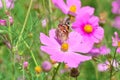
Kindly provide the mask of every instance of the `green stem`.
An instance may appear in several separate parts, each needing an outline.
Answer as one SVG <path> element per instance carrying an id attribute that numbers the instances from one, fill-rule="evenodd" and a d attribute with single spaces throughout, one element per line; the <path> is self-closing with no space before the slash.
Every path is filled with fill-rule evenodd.
<path id="1" fill-rule="evenodd" d="M 59 70 L 61 63 L 58 64 L 60 65 L 58 65 L 54 74 L 52 78 L 52 80 L 55 80 L 55 76 L 56 76 L 58 70 Z"/>
<path id="2" fill-rule="evenodd" d="M 48 9 L 49 8 L 48 10 L 49 12 L 49 16 L 48 16 L 50 28 L 52 28 L 52 20 L 51 16 L 52 12 L 51 0 L 48 0 L 49 2 L 48 1 L 49 5 Z M 47 33 L 49 28 L 47 25 Z"/>
<path id="3" fill-rule="evenodd" d="M 50 73 L 45 73 L 45 80 L 49 79 L 48 78 L 48 74 Z"/>
<path id="4" fill-rule="evenodd" d="M 96 0 L 97 2 L 98 7 L 99 11 L 98 12 L 102 11 L 101 10 L 101 5 L 99 1 L 100 0 Z"/>
<path id="5" fill-rule="evenodd" d="M 49 9 L 50 13 L 52 13 L 52 9 L 51 0 L 49 0 Z"/>
<path id="6" fill-rule="evenodd" d="M 36 66 L 38 66 L 38 64 L 36 60 L 32 50 L 31 50 L 29 45 L 28 45 L 26 41 L 24 41 L 24 43 L 26 46 L 30 51 L 32 57 L 34 61 Z"/>
<path id="7" fill-rule="evenodd" d="M 92 63 L 95 69 L 95 72 L 96 80 L 98 80 L 98 71 L 96 67 L 96 65 L 93 61 Z"/>
<path id="8" fill-rule="evenodd" d="M 13 53 L 13 55 L 12 60 L 13 58 L 12 62 L 13 61 L 12 65 L 13 67 L 12 66 L 13 70 L 13 80 L 17 80 L 15 78 L 15 53 Z"/>
<path id="9" fill-rule="evenodd" d="M 32 6 L 33 0 L 31 0 L 30 3 L 27 13 L 25 19 L 22 29 L 18 38 L 18 41 L 16 43 L 16 49 L 18 45 L 18 44 L 22 37 L 22 35 L 24 31 L 28 18 L 28 17 L 30 13 L 31 8 Z"/>
<path id="10" fill-rule="evenodd" d="M 74 80 L 77 80 L 77 76 L 76 79 Z"/>
<path id="11" fill-rule="evenodd" d="M 2 0 L 2 4 L 3 4 L 4 11 L 6 11 L 6 5 L 5 0 Z"/>
<path id="12" fill-rule="evenodd" d="M 115 58 L 117 49 L 116 47 L 115 52 L 112 60 L 112 64 L 110 61 L 111 66 L 110 64 L 111 67 L 110 72 L 110 80 L 112 80 L 112 76 L 113 70 L 113 65 Z"/>
<path id="13" fill-rule="evenodd" d="M 111 75 L 113 76 L 118 72 L 120 72 L 118 71 L 120 70 L 116 71 Z"/>
<path id="14" fill-rule="evenodd" d="M 46 0 L 42 0 L 44 9 L 45 9 L 45 2 L 44 1 Z"/>
<path id="15" fill-rule="evenodd" d="M 24 63 L 24 59 L 23 58 L 22 62 L 23 74 L 23 80 L 25 80 L 25 71 L 23 63 Z"/>

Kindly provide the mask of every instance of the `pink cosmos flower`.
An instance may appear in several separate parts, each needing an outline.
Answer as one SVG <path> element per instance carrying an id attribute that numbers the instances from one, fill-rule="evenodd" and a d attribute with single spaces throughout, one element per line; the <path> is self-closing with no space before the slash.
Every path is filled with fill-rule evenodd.
<path id="1" fill-rule="evenodd" d="M 112 2 L 112 12 L 115 14 L 120 14 L 120 0 L 116 0 Z"/>
<path id="2" fill-rule="evenodd" d="M 83 43 L 87 43 L 87 46 L 92 47 L 93 47 L 94 42 L 95 43 L 98 43 L 103 39 L 104 35 L 104 29 L 103 28 L 99 26 L 99 21 L 98 17 L 94 16 L 89 15 L 91 14 L 85 13 L 84 14 L 78 15 L 77 14 L 76 19 L 74 23 L 72 24 L 72 28 L 76 31 L 80 33 L 83 37 Z"/>
<path id="3" fill-rule="evenodd" d="M 0 20 L 0 25 L 2 26 L 6 26 L 7 24 L 7 20 L 1 19 Z M 9 21 L 11 25 L 12 25 L 14 21 L 12 17 L 10 15 L 9 17 Z"/>
<path id="4" fill-rule="evenodd" d="M 0 19 L 0 25 L 2 26 L 6 26 L 6 20 Z"/>
<path id="5" fill-rule="evenodd" d="M 26 60 L 23 64 L 24 68 L 27 68 L 28 66 L 28 62 Z"/>
<path id="6" fill-rule="evenodd" d="M 94 48 L 88 53 L 93 56 L 106 55 L 110 53 L 110 49 L 108 48 L 104 45 L 99 48 Z"/>
<path id="7" fill-rule="evenodd" d="M 112 37 L 112 46 L 117 47 L 117 52 L 120 53 L 120 39 L 117 32 L 114 32 L 114 35 L 116 36 Z"/>
<path id="8" fill-rule="evenodd" d="M 120 16 L 118 16 L 114 19 L 113 24 L 113 26 L 118 29 L 120 29 Z"/>
<path id="9" fill-rule="evenodd" d="M 118 62 L 115 60 L 112 62 L 111 60 L 111 63 L 108 61 L 103 62 L 105 63 L 99 63 L 98 66 L 98 70 L 101 72 L 108 71 L 106 70 L 110 69 L 110 64 L 112 64 L 113 62 L 113 67 L 116 68 L 120 67 L 119 66 Z"/>
<path id="10" fill-rule="evenodd" d="M 99 63 L 98 65 L 98 69 L 100 72 L 104 72 L 105 71 L 109 68 L 108 64 L 104 63 Z"/>
<path id="11" fill-rule="evenodd" d="M 80 10 L 86 12 L 91 13 L 89 14 L 93 14 L 94 8 L 92 8 L 88 6 L 81 8 L 79 7 L 81 7 L 81 3 L 80 0 L 66 0 L 66 4 L 64 1 L 65 0 L 52 0 L 53 4 L 58 8 L 65 14 L 70 14 L 68 15 L 76 16 L 78 14 L 82 14 L 78 12 L 80 12 Z"/>
<path id="12" fill-rule="evenodd" d="M 59 62 L 63 62 L 69 66 L 70 67 L 78 67 L 78 65 L 82 62 L 87 61 L 85 60 L 89 60 L 92 58 L 89 56 L 82 55 L 80 54 L 75 53 L 77 52 L 87 52 L 90 50 L 86 48 L 86 49 L 82 47 L 87 45 L 82 45 L 85 43 L 81 43 L 82 37 L 79 33 L 75 32 L 70 32 L 68 40 L 64 43 L 60 44 L 59 43 L 56 38 L 55 35 L 55 31 L 53 28 L 51 31 L 50 29 L 49 36 L 49 37 L 42 33 L 40 33 L 40 39 L 42 44 L 44 44 L 44 46 L 41 46 L 41 50 L 45 52 L 50 55 L 50 57 L 51 59 L 56 61 Z"/>
<path id="13" fill-rule="evenodd" d="M 9 8 L 13 8 L 14 6 L 14 0 L 5 0 L 6 7 Z M 0 8 L 3 8 L 2 0 L 0 0 Z"/>

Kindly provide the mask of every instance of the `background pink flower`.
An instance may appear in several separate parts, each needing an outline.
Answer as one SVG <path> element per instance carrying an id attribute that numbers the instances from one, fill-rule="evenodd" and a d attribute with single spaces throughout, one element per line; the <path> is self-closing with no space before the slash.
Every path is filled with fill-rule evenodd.
<path id="1" fill-rule="evenodd" d="M 28 66 L 28 62 L 26 61 L 25 60 L 23 64 L 24 68 L 27 68 Z"/>
<path id="2" fill-rule="evenodd" d="M 117 52 L 120 53 L 120 39 L 117 32 L 114 32 L 114 35 L 116 36 L 112 37 L 112 46 L 117 47 Z"/>
<path id="3" fill-rule="evenodd" d="M 99 63 L 98 66 L 98 70 L 101 72 L 108 71 L 106 70 L 110 69 L 110 64 L 112 64 L 113 62 L 113 67 L 116 68 L 120 67 L 119 66 L 118 62 L 115 60 L 112 62 L 111 60 L 111 63 L 108 61 L 103 62 L 105 63 Z"/>
<path id="4" fill-rule="evenodd" d="M 110 49 L 103 45 L 104 46 L 102 46 L 99 48 L 92 48 L 90 52 L 88 53 L 93 56 L 106 55 L 110 53 Z"/>
<path id="5" fill-rule="evenodd" d="M 115 18 L 113 22 L 113 27 L 118 28 L 116 29 L 120 29 L 120 16 L 119 16 L 115 17 Z"/>
<path id="6" fill-rule="evenodd" d="M 52 69 L 52 65 L 49 61 L 45 61 L 42 63 L 42 67 L 43 71 L 48 72 Z"/>
<path id="7" fill-rule="evenodd" d="M 112 2 L 112 12 L 115 14 L 120 14 L 120 0 L 116 0 Z"/>
<path id="8" fill-rule="evenodd" d="M 2 26 L 6 26 L 7 24 L 7 20 L 3 19 L 0 19 L 0 25 Z M 9 16 L 9 21 L 11 25 L 15 22 L 14 21 L 12 17 L 13 16 Z"/>
<path id="9" fill-rule="evenodd" d="M 6 7 L 9 8 L 13 8 L 14 6 L 14 0 L 5 0 L 6 4 Z M 3 8 L 2 0 L 0 0 L 0 8 Z"/>

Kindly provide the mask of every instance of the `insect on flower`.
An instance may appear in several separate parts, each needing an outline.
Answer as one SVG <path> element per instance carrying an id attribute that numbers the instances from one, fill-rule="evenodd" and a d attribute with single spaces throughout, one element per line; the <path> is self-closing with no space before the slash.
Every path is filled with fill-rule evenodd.
<path id="1" fill-rule="evenodd" d="M 70 18 L 67 18 L 67 19 L 59 23 L 58 28 L 56 30 L 56 37 L 61 43 L 65 42 L 68 38 L 70 27 L 69 29 L 70 25 Z"/>

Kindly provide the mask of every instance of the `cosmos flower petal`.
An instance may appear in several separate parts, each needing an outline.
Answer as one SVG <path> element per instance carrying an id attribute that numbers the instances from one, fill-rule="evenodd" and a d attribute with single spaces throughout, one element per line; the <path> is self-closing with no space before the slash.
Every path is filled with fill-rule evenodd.
<path id="1" fill-rule="evenodd" d="M 56 30 L 55 29 L 51 29 L 49 32 L 49 37 L 51 38 L 55 38 L 55 32 Z"/>
<path id="2" fill-rule="evenodd" d="M 113 66 L 114 68 L 118 68 L 119 66 L 119 62 L 118 62 L 115 60 L 113 60 Z"/>
<path id="3" fill-rule="evenodd" d="M 117 49 L 117 53 L 119 53 L 120 55 L 120 47 L 118 48 Z"/>
<path id="4" fill-rule="evenodd" d="M 103 72 L 109 69 L 110 68 L 110 64 L 114 64 L 113 65 L 114 68 L 118 68 L 119 67 L 119 63 L 115 60 L 110 61 L 112 62 L 106 60 L 104 63 L 102 63 L 98 64 L 98 70 L 101 72 Z"/>
<path id="5" fill-rule="evenodd" d="M 117 32 L 114 32 L 114 37 L 112 37 L 112 46 L 118 46 L 118 43 L 119 37 Z"/>
<path id="6" fill-rule="evenodd" d="M 117 41 L 113 36 L 112 39 L 112 46 L 117 46 Z"/>
<path id="7" fill-rule="evenodd" d="M 81 24 L 86 24 L 89 19 L 89 16 L 91 16 L 87 13 L 83 14 L 85 15 L 77 15 L 76 18 L 75 22 L 72 24 L 72 28 L 79 27 L 83 25 Z M 78 24 L 78 25 L 77 26 L 77 24 Z"/>
<path id="8" fill-rule="evenodd" d="M 90 52 L 88 54 L 92 55 L 93 56 L 105 55 L 110 53 L 110 49 L 108 48 L 104 45 L 99 48 L 95 48 L 97 47 L 92 48 Z"/>
<path id="9" fill-rule="evenodd" d="M 101 64 L 98 64 L 98 70 L 101 72 L 103 72 L 107 70 L 108 68 L 107 64 L 103 63 L 99 63 Z"/>
<path id="10" fill-rule="evenodd" d="M 83 15 L 87 13 L 87 14 L 91 15 L 90 16 L 94 14 L 94 8 L 93 8 L 89 6 L 85 6 L 87 7 L 82 7 L 79 11 L 79 15 Z"/>
<path id="11" fill-rule="evenodd" d="M 87 53 L 88 52 L 93 48 L 94 42 L 87 37 L 84 36 L 81 43 L 80 42 L 79 47 L 77 47 L 76 51 L 78 52 Z"/>
<path id="12" fill-rule="evenodd" d="M 66 14 L 68 13 L 69 9 L 65 3 L 64 0 L 52 0 L 52 1 L 55 6 L 61 10 L 62 10 L 63 13 Z"/>
<path id="13" fill-rule="evenodd" d="M 55 48 L 50 47 L 46 46 L 41 46 L 40 49 L 50 55 L 53 55 L 58 53 L 58 50 Z"/>
<path id="14" fill-rule="evenodd" d="M 76 51 L 76 48 L 79 47 L 80 41 L 82 40 L 82 36 L 77 32 L 74 31 L 70 33 L 69 36 L 68 42 L 70 47 L 71 52 L 72 51 Z"/>
<path id="15" fill-rule="evenodd" d="M 109 53 L 110 53 L 110 49 L 108 48 L 104 45 L 105 46 L 101 46 L 100 49 L 100 53 L 101 55 L 105 55 Z"/>
<path id="16" fill-rule="evenodd" d="M 92 48 L 88 54 L 92 55 L 93 56 L 98 56 L 100 54 L 100 50 L 97 48 Z"/>
<path id="17" fill-rule="evenodd" d="M 50 39 L 49 37 L 42 33 L 40 33 L 40 40 L 42 44 L 49 46 L 53 46 L 53 45 L 58 47 L 59 45 L 57 42 L 54 38 Z"/>
<path id="18" fill-rule="evenodd" d="M 98 26 L 99 25 L 98 21 L 99 23 L 99 18 L 96 16 L 92 16 L 89 20 L 88 22 L 91 24 L 93 25 L 91 26 Z"/>
<path id="19" fill-rule="evenodd" d="M 64 54 L 57 52 L 59 53 L 55 53 L 55 54 L 50 56 L 51 59 L 56 61 L 59 62 L 64 62 L 64 58 L 63 60 L 64 56 Z"/>
<path id="20" fill-rule="evenodd" d="M 94 41 L 94 42 L 98 43 L 103 39 L 104 35 L 104 29 L 100 27 L 96 27 L 96 30 L 93 35 L 94 35 L 94 37 L 93 39 L 95 40 Z M 95 39 L 94 38 L 96 38 L 97 39 Z"/>
<path id="21" fill-rule="evenodd" d="M 86 61 L 91 59 L 91 57 L 87 56 L 79 55 L 81 54 L 71 53 L 66 54 L 68 55 L 64 55 L 64 62 L 67 63 L 68 66 L 71 67 L 78 67 L 79 63 Z"/>

